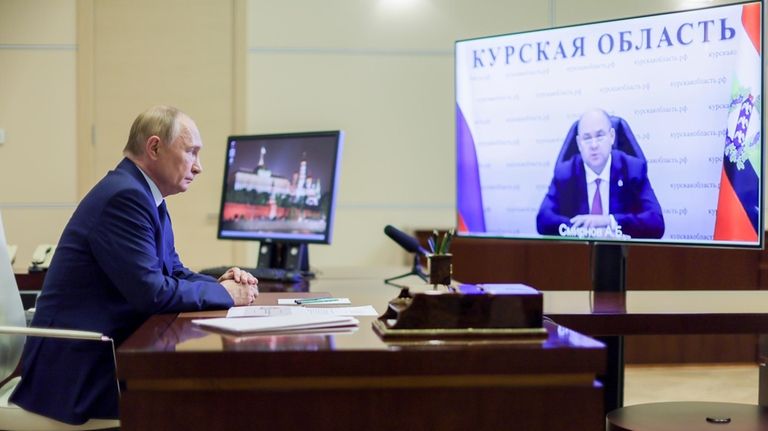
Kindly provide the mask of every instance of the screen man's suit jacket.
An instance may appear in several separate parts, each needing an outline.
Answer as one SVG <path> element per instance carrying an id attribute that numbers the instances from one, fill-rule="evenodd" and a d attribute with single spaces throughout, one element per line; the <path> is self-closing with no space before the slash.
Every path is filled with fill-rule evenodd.
<path id="1" fill-rule="evenodd" d="M 191 272 L 182 265 L 175 250 L 171 223 L 167 215 L 161 219 L 149 186 L 142 174 L 132 161 L 124 158 L 116 169 L 110 172 L 83 198 L 63 232 L 38 300 L 32 326 L 97 331 L 113 338 L 118 346 L 152 314 L 230 307 L 234 302 L 224 288 L 213 278 Z M 118 396 L 112 352 L 108 342 L 27 338 L 23 357 L 22 381 L 10 400 L 25 409 L 69 423 L 82 423 L 91 418 L 116 418 L 118 414 Z"/>
<path id="2" fill-rule="evenodd" d="M 644 160 L 630 156 L 618 150 L 613 150 L 610 172 L 609 207 L 609 214 L 613 215 L 622 232 L 634 238 L 662 238 L 665 227 L 661 209 L 647 176 L 647 165 Z M 563 224 L 570 226 L 570 220 L 573 216 L 590 212 L 584 164 L 580 154 L 556 166 L 553 178 L 537 216 L 537 230 L 542 235 L 559 235 L 559 226 Z"/>

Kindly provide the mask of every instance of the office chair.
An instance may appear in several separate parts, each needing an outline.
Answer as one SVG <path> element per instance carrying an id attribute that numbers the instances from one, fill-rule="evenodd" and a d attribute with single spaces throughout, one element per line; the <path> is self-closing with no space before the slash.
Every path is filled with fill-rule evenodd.
<path id="1" fill-rule="evenodd" d="M 616 137 L 614 148 L 627 154 L 641 159 L 645 161 L 646 159 L 639 145 L 635 136 L 627 123 L 623 118 L 610 115 L 611 125 L 615 129 Z M 572 158 L 574 155 L 579 154 L 578 146 L 576 140 L 578 121 L 577 119 L 569 129 L 560 152 L 557 159 L 557 165 Z"/>
<path id="2" fill-rule="evenodd" d="M 81 425 L 70 425 L 30 412 L 10 403 L 9 398 L 22 378 L 13 375 L 19 364 L 26 337 L 45 337 L 87 340 L 112 343 L 114 355 L 114 344 L 112 339 L 96 332 L 42 328 L 26 328 L 26 317 L 6 247 L 6 242 L 1 215 L 0 217 L 0 299 L 0 370 L 0 430 L 19 431 L 34 430 L 38 431 L 107 429 L 119 427 L 119 420 L 92 419 Z"/>

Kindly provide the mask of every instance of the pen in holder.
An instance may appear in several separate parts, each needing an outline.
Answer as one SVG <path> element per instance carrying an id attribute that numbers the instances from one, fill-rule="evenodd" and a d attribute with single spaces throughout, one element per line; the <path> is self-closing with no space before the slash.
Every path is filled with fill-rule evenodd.
<path id="1" fill-rule="evenodd" d="M 429 283 L 435 286 L 439 285 L 443 285 L 447 286 L 451 284 L 452 276 L 452 254 L 431 254 L 427 256 L 428 262 Z"/>
<path id="2" fill-rule="evenodd" d="M 439 285 L 450 286 L 452 278 L 452 255 L 449 251 L 451 242 L 455 231 L 451 229 L 443 235 L 442 240 L 440 240 L 438 231 L 434 230 L 431 236 L 427 240 L 429 248 L 432 253 L 427 255 L 428 265 L 429 281 L 435 288 Z"/>

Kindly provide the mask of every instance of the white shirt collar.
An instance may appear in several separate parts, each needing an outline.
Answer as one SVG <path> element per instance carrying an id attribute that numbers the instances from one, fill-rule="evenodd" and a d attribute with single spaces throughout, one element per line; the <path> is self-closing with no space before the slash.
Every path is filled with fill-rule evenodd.
<path id="1" fill-rule="evenodd" d="M 136 166 L 144 177 L 148 184 L 150 188 L 152 194 L 155 201 L 156 206 L 160 206 L 163 201 L 163 197 L 157 186 L 153 180 L 137 165 Z"/>
<path id="2" fill-rule="evenodd" d="M 610 180 L 610 169 L 612 160 L 612 156 L 609 154 L 606 164 L 600 174 L 596 174 L 584 161 L 584 167 L 586 175 L 586 184 L 592 184 L 599 177 L 604 183 L 608 184 Z"/>

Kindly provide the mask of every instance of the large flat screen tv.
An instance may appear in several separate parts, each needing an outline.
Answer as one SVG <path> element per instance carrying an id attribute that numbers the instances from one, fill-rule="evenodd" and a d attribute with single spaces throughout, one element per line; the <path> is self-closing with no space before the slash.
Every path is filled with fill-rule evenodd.
<path id="1" fill-rule="evenodd" d="M 762 14 L 760 1 L 457 41 L 455 47 L 456 135 L 457 149 L 457 223 L 459 235 L 469 236 L 618 243 L 657 243 L 696 246 L 762 247 L 763 238 L 762 37 Z"/>

